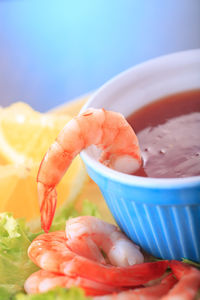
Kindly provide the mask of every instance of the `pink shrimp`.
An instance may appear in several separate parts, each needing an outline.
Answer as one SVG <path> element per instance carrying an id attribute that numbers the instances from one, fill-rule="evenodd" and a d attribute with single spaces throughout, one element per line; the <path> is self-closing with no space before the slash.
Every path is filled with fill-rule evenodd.
<path id="1" fill-rule="evenodd" d="M 131 241 L 121 232 L 117 226 L 110 224 L 99 219 L 91 216 L 80 216 L 80 217 L 69 219 L 66 223 L 66 228 L 67 246 L 74 252 L 78 254 L 91 259 L 105 264 L 105 259 L 102 253 L 101 248 L 107 256 L 110 263 L 115 266 L 125 267 L 131 265 L 138 263 L 142 263 L 144 261 L 144 257 L 140 251 L 138 246 Z"/>
<path id="2" fill-rule="evenodd" d="M 47 271 L 70 276 L 71 277 L 81 277 L 96 281 L 108 285 L 120 287 L 141 285 L 149 281 L 160 277 L 165 271 L 169 261 L 162 261 L 150 263 L 144 263 L 126 267 L 117 267 L 107 264 L 102 264 L 75 253 L 68 248 L 66 241 L 65 232 L 58 231 L 58 232 L 47 233 L 39 236 L 33 241 L 29 247 L 28 252 L 30 259 L 41 268 Z"/>
<path id="3" fill-rule="evenodd" d="M 70 288 L 75 286 L 78 287 L 82 288 L 87 296 L 103 295 L 121 291 L 123 289 L 97 282 L 96 281 L 80 277 L 70 277 L 66 275 L 63 275 L 43 270 L 40 270 L 30 275 L 26 281 L 24 287 L 25 291 L 29 294 L 42 293 L 52 289 L 59 286 L 59 287 Z"/>
<path id="4" fill-rule="evenodd" d="M 38 186 L 38 192 L 41 216 L 42 227 L 46 233 L 48 232 L 52 222 L 56 207 L 57 196 L 55 188 L 68 168 L 75 156 L 82 150 L 93 144 L 99 147 L 102 151 L 100 161 L 107 166 L 122 172 L 131 173 L 137 170 L 141 164 L 141 156 L 137 138 L 133 130 L 124 117 L 119 113 L 103 110 L 105 109 L 93 109 L 91 108 L 68 122 L 58 136 L 56 141 L 51 146 L 41 162 L 37 178 Z"/>
<path id="5" fill-rule="evenodd" d="M 173 275 L 169 274 L 161 280 L 161 282 L 151 286 L 133 289 L 132 289 L 117 293 L 115 292 L 111 295 L 99 296 L 92 298 L 95 300 L 146 300 L 160 300 L 162 296 L 166 294 L 174 285 L 177 281 Z"/>
<path id="6" fill-rule="evenodd" d="M 193 300 L 197 293 L 200 288 L 200 271 L 195 268 L 181 262 L 173 260 L 169 262 L 169 265 L 172 270 L 172 271 L 179 281 L 178 282 L 169 292 L 167 295 L 162 298 L 162 300 L 169 300 L 173 299 L 180 300 Z"/>

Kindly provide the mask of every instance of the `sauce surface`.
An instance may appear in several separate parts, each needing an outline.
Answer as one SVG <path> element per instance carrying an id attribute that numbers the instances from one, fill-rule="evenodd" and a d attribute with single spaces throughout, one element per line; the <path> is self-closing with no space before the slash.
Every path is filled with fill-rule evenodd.
<path id="1" fill-rule="evenodd" d="M 143 160 L 143 165 L 138 172 L 133 175 L 156 178 L 175 178 L 195 176 L 200 175 L 200 90 L 195 90 L 169 96 L 151 103 L 135 112 L 127 118 L 128 121 L 133 128 L 138 138 Z"/>

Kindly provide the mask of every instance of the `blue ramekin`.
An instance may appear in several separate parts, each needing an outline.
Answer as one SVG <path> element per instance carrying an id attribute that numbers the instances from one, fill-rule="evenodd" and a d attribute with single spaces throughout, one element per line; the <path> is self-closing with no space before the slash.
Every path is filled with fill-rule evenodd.
<path id="1" fill-rule="evenodd" d="M 107 167 L 98 162 L 98 150 L 93 146 L 80 153 L 90 176 L 98 185 L 112 214 L 120 228 L 127 234 L 127 236 L 149 253 L 157 257 L 165 259 L 179 259 L 185 258 L 200 262 L 200 176 L 184 178 L 146 178 L 129 175 L 118 172 Z M 82 111 L 89 107 L 103 108 L 121 112 L 127 117 L 131 112 L 152 101 L 167 95 L 186 90 L 200 89 L 200 50 L 192 50 L 161 57 L 132 68 L 119 75 L 107 83 L 97 91 L 84 107 Z"/>

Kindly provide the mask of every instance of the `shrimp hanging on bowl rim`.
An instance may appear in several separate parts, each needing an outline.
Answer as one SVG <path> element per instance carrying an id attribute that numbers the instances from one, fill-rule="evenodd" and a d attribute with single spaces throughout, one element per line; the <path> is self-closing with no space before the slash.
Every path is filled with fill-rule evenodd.
<path id="1" fill-rule="evenodd" d="M 49 231 L 55 212 L 57 199 L 56 186 L 59 182 L 66 171 L 77 154 L 91 145 L 95 145 L 102 150 L 100 161 L 105 165 L 118 171 L 129 173 L 135 172 L 141 165 L 141 156 L 137 138 L 132 128 L 123 116 L 122 114 L 115 112 L 102 109 L 96 109 L 90 108 L 67 123 L 45 155 L 41 163 L 38 173 L 37 178 L 38 194 L 40 207 L 42 227 L 46 233 Z"/>

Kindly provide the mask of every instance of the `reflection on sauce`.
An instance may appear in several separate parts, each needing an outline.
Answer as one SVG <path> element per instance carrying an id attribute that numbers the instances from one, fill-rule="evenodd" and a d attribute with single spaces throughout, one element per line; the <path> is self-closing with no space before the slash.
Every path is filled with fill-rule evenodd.
<path id="1" fill-rule="evenodd" d="M 142 108 L 127 118 L 128 121 L 134 129 L 138 137 L 143 159 L 143 166 L 135 175 L 146 177 L 167 178 L 173 178 L 195 176 L 200 175 L 200 90 L 195 90 L 173 95 L 167 97 L 152 103 Z"/>

